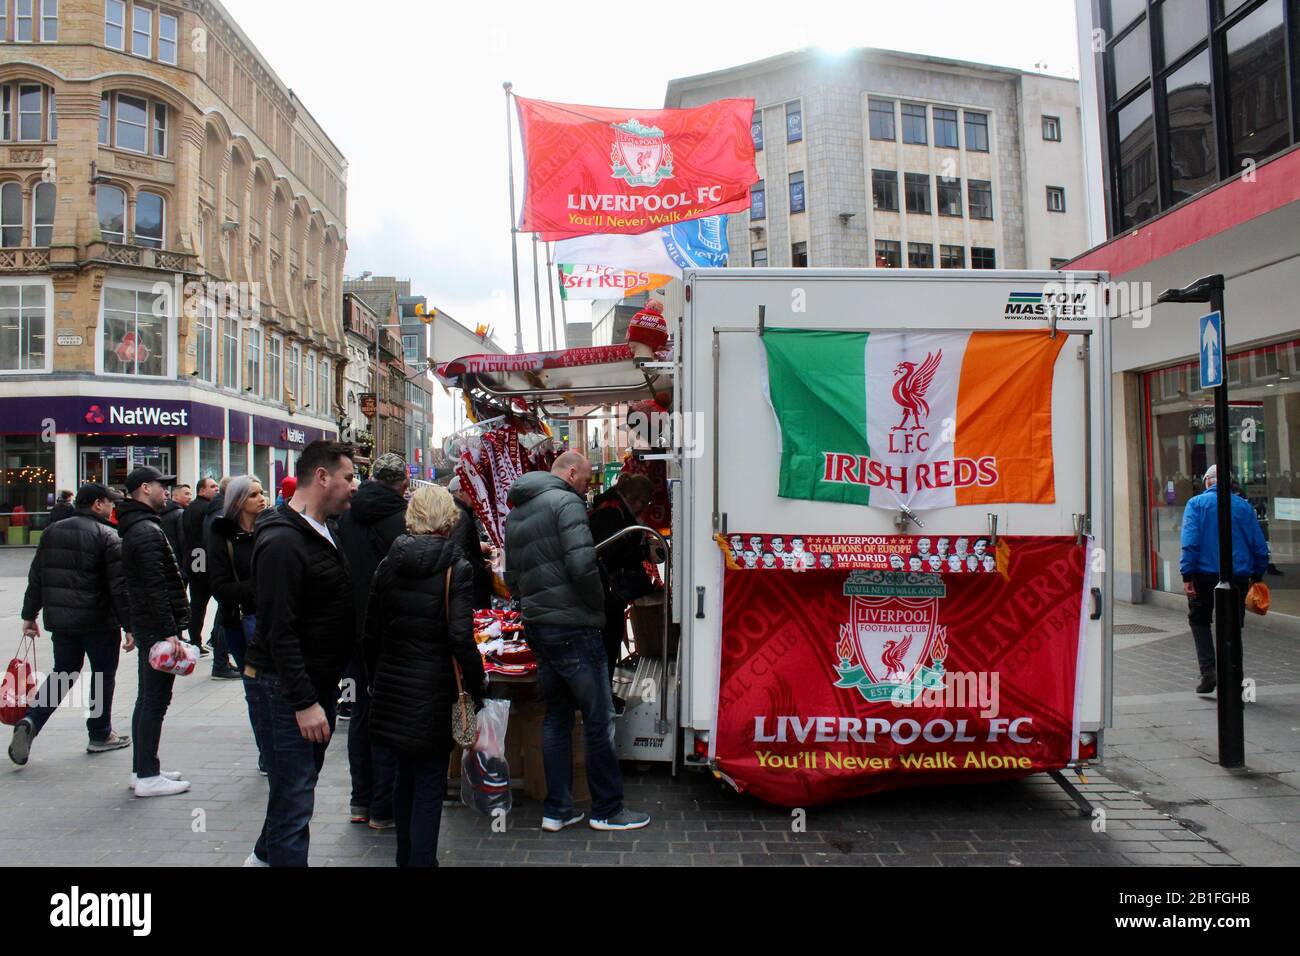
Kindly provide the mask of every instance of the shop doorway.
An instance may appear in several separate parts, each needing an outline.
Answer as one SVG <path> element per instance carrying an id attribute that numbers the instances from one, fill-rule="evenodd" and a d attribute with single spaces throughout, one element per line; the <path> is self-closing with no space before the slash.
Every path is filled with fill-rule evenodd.
<path id="1" fill-rule="evenodd" d="M 83 446 L 79 453 L 79 483 L 96 482 L 112 486 L 121 486 L 130 472 L 138 467 L 149 466 L 156 468 L 164 474 L 173 474 L 174 454 L 172 448 L 160 446 L 122 446 Z"/>

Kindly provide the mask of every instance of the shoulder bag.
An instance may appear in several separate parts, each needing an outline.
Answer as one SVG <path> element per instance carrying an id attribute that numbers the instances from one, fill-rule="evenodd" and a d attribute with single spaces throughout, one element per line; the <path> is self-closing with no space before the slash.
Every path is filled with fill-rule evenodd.
<path id="1" fill-rule="evenodd" d="M 452 709 L 452 734 L 454 742 L 459 746 L 467 748 L 474 744 L 476 736 L 476 720 L 473 700 L 464 688 L 462 671 L 453 651 L 451 651 L 452 662 L 456 681 L 458 697 Z M 449 567 L 446 574 L 444 588 L 444 612 L 448 635 L 450 641 L 450 585 L 453 567 Z"/>

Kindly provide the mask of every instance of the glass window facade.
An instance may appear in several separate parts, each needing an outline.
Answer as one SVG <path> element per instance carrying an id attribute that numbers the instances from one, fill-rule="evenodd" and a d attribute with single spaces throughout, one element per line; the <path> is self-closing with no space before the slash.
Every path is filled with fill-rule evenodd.
<path id="1" fill-rule="evenodd" d="M 892 141 L 896 140 L 895 125 L 894 101 L 873 98 L 869 98 L 869 124 L 870 138 L 874 140 L 887 141 Z"/>
<path id="2" fill-rule="evenodd" d="M 0 435 L 0 545 L 27 545 L 35 543 L 34 535 L 44 528 L 55 489 L 55 445 L 41 440 L 40 435 Z"/>
<path id="3" fill-rule="evenodd" d="M 903 140 L 904 144 L 914 144 L 925 145 L 927 141 L 926 120 L 926 105 L 904 103 L 901 108 Z"/>
<path id="4" fill-rule="evenodd" d="M 1231 386 L 1230 427 L 1233 482 L 1254 508 L 1269 545 L 1272 567 L 1265 579 L 1272 593 L 1273 610 L 1286 614 L 1300 614 L 1300 339 L 1229 356 L 1227 371 Z M 1182 587 L 1179 563 L 1182 517 L 1188 500 L 1203 490 L 1202 476 L 1216 460 L 1213 393 L 1200 390 L 1197 364 L 1188 363 L 1143 374 L 1145 414 L 1146 562 L 1147 587 L 1180 594 Z"/>
<path id="5" fill-rule="evenodd" d="M 103 308 L 102 360 L 103 370 L 106 374 L 158 376 L 167 375 L 168 317 L 154 314 L 155 294 L 150 291 L 105 286 Z"/>
<path id="6" fill-rule="evenodd" d="M 872 169 L 873 205 L 876 210 L 897 212 L 899 208 L 898 201 L 898 176 L 895 170 Z"/>
<path id="7" fill-rule="evenodd" d="M 1283 151 L 1296 142 L 1300 121 L 1300 14 L 1291 0 L 1157 0 L 1149 6 L 1140 0 L 1104 2 L 1103 29 L 1109 20 L 1104 65 L 1108 136 L 1109 230 L 1113 237 Z"/>
<path id="8" fill-rule="evenodd" d="M 900 242 L 895 240 L 875 240 L 875 264 L 877 268 L 901 268 L 901 253 Z"/>
<path id="9" fill-rule="evenodd" d="M 47 287 L 42 283 L 28 284 L 0 284 L 0 371 L 45 371 L 47 359 Z"/>

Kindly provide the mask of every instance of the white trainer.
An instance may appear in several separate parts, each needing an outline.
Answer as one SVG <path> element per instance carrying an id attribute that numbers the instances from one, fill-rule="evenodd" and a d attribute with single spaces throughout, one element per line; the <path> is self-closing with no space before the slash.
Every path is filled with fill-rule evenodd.
<path id="1" fill-rule="evenodd" d="M 170 780 L 177 781 L 181 779 L 182 775 L 180 771 L 165 771 L 160 771 L 160 775 Z M 130 776 L 129 789 L 135 790 L 138 778 L 136 773 L 132 772 Z"/>
<path id="2" fill-rule="evenodd" d="M 188 791 L 190 787 L 190 782 L 183 780 L 173 780 L 160 774 L 156 776 L 138 779 L 134 791 L 136 797 L 150 797 L 174 795 Z"/>
<path id="3" fill-rule="evenodd" d="M 579 812 L 570 817 L 560 818 L 543 817 L 542 824 L 542 830 L 549 832 L 558 832 L 569 826 L 573 825 L 580 822 L 584 819 L 584 814 Z"/>
<path id="4" fill-rule="evenodd" d="M 270 866 L 269 862 L 263 861 L 256 857 L 255 852 L 251 852 L 242 865 L 242 867 L 264 867 L 269 868 Z"/>

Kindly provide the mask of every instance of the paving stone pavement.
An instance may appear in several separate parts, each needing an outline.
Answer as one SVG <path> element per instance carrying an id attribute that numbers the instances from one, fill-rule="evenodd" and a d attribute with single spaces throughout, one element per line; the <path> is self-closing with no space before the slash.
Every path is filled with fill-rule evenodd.
<path id="1" fill-rule="evenodd" d="M 1173 819 L 1166 808 L 1184 816 L 1188 808 L 1093 772 L 1081 788 L 1105 816 L 1084 818 L 1058 785 L 1042 775 L 1004 784 L 898 791 L 808 811 L 801 827 L 789 809 L 772 807 L 734 792 L 706 774 L 685 771 L 674 780 L 664 768 L 625 767 L 628 804 L 653 814 L 652 827 L 633 833 L 600 833 L 581 825 L 556 835 L 540 831 L 541 806 L 518 793 L 504 833 L 493 832 L 490 820 L 458 805 L 445 808 L 439 856 L 446 865 L 941 866 L 1028 866 L 1233 865 L 1243 861 L 1194 821 Z M 164 768 L 182 770 L 194 788 L 174 798 L 134 799 L 128 790 L 129 751 L 87 755 L 82 713 L 69 707 L 56 714 L 36 742 L 27 767 L 0 766 L 0 857 L 9 865 L 238 865 L 251 850 L 264 814 L 266 783 L 257 772 L 240 684 L 209 680 L 205 670 L 178 680 L 161 747 Z M 329 750 L 318 792 L 310 862 L 326 866 L 392 866 L 395 847 L 393 831 L 377 832 L 349 823 L 345 721 Z M 24 559 L 0 554 L 0 619 L 15 623 L 30 550 Z M 134 655 L 124 656 L 114 706 L 115 727 L 127 729 L 136 686 Z M 1148 720 L 1132 729 L 1153 735 L 1126 745 L 1180 741 L 1159 734 L 1178 726 Z M 1287 810 L 1271 811 L 1272 791 L 1260 793 L 1240 812 L 1289 817 Z M 1201 760 L 1195 753 L 1174 754 L 1169 760 Z"/>
<path id="2" fill-rule="evenodd" d="M 1300 861 L 1300 634 L 1273 614 L 1261 619 L 1249 614 L 1243 638 L 1244 675 L 1255 689 L 1245 708 L 1246 769 L 1228 770 L 1218 766 L 1216 698 L 1193 693 L 1198 669 L 1185 613 L 1147 605 L 1116 605 L 1115 622 L 1142 624 L 1154 633 L 1116 637 L 1114 722 L 1106 737 L 1106 773 L 1246 865 L 1297 865 Z"/>

